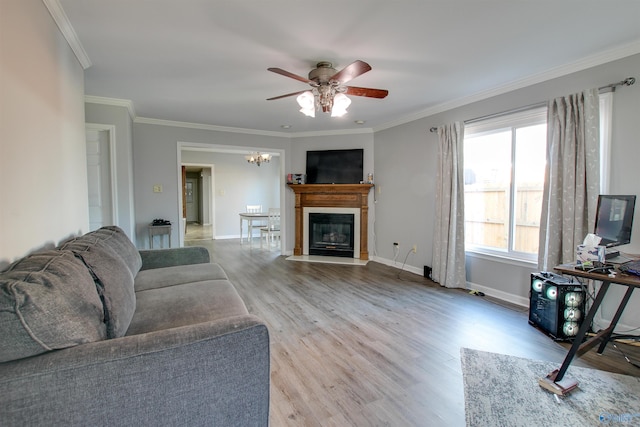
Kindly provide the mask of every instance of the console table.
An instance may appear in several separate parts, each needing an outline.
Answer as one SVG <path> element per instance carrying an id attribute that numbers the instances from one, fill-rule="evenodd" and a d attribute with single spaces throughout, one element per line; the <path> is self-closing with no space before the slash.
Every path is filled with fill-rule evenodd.
<path id="1" fill-rule="evenodd" d="M 600 345 L 597 351 L 600 355 L 603 352 L 632 294 L 634 289 L 640 287 L 640 277 L 629 275 L 624 275 L 618 272 L 615 277 L 610 277 L 606 274 L 586 271 L 576 269 L 574 264 L 564 264 L 553 268 L 558 272 L 565 275 L 600 281 L 602 281 L 602 284 L 591 307 L 585 317 L 574 340 L 572 345 L 559 370 L 553 371 L 547 378 L 558 386 L 557 390 L 550 390 L 559 394 L 564 394 L 570 390 L 564 389 L 560 383 L 574 357 L 587 351 L 600 342 Z M 626 286 L 627 289 L 609 326 L 584 342 L 583 341 L 591 325 L 592 321 L 606 294 L 611 284 Z"/>
<path id="2" fill-rule="evenodd" d="M 160 247 L 164 249 L 164 235 L 168 235 L 168 243 L 171 248 L 171 235 L 172 225 L 151 225 L 151 223 L 148 227 L 149 237 L 149 245 L 150 249 L 154 249 L 154 236 L 160 236 Z"/>

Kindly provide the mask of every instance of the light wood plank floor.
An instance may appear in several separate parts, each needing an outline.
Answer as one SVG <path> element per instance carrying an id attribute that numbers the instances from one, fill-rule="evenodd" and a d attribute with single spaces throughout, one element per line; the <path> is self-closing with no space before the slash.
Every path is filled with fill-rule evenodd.
<path id="1" fill-rule="evenodd" d="M 208 246 L 214 262 L 222 264 L 243 298 L 250 312 L 262 318 L 269 327 L 271 343 L 271 426 L 461 426 L 465 425 L 463 389 L 459 348 L 464 347 L 560 363 L 566 354 L 567 344 L 558 344 L 527 323 L 527 309 L 483 297 L 473 296 L 462 290 L 445 289 L 420 276 L 373 262 L 364 267 L 288 261 L 276 251 L 261 250 L 256 243 L 252 249 L 236 240 L 189 241 L 187 245 Z M 609 345 L 601 357 L 593 350 L 574 362 L 575 366 L 584 366 L 640 376 L 640 370 L 627 363 L 621 353 Z M 632 359 L 640 357 L 636 347 L 618 344 Z"/>

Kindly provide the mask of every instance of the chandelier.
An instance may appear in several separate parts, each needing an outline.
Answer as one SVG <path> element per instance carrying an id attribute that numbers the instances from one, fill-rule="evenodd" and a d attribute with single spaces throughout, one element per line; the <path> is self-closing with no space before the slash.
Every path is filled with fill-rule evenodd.
<path id="1" fill-rule="evenodd" d="M 310 91 L 306 91 L 302 93 L 296 98 L 299 105 L 301 107 L 300 112 L 310 117 L 315 117 L 315 113 L 316 109 L 326 113 L 330 112 L 332 117 L 340 117 L 347 113 L 347 109 L 352 102 L 343 92 L 347 89 L 332 81 L 331 82 L 319 84 Z"/>
<path id="2" fill-rule="evenodd" d="M 271 154 L 262 154 L 258 152 L 245 155 L 245 159 L 251 164 L 255 164 L 259 166 L 263 163 L 269 163 L 271 159 Z"/>

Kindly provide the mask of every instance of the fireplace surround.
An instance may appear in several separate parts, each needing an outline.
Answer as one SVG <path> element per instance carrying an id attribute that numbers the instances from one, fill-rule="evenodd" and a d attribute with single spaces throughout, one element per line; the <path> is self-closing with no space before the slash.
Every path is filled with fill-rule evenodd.
<path id="1" fill-rule="evenodd" d="M 309 213 L 329 213 L 350 214 L 354 216 L 353 234 L 354 238 L 354 248 L 353 259 L 368 260 L 368 193 L 374 184 L 288 184 L 295 194 L 295 232 L 294 255 L 309 255 Z"/>

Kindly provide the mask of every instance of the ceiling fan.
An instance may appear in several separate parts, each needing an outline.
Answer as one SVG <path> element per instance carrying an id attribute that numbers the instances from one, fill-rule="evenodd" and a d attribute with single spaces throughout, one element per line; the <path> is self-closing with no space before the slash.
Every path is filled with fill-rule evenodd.
<path id="1" fill-rule="evenodd" d="M 309 72 L 308 78 L 302 77 L 279 68 L 268 68 L 269 71 L 309 84 L 312 88 L 311 90 L 300 91 L 270 98 L 266 100 L 274 100 L 297 95 L 297 101 L 303 114 L 314 117 L 316 109 L 329 113 L 334 117 L 344 115 L 348 106 L 351 102 L 346 95 L 361 96 L 383 99 L 389 94 L 387 90 L 348 86 L 346 83 L 372 69 L 370 65 L 360 60 L 356 60 L 339 72 L 334 68 L 331 62 L 323 61 L 317 63 L 316 68 Z"/>

